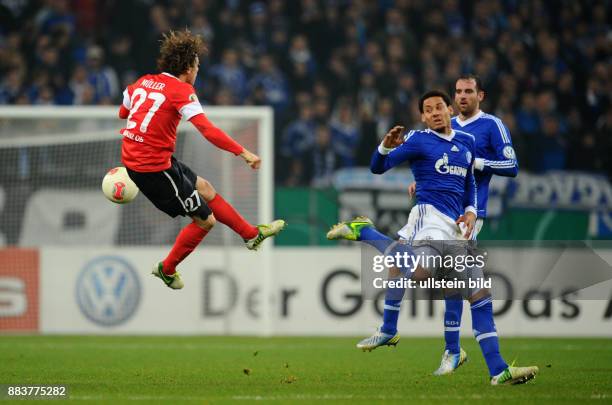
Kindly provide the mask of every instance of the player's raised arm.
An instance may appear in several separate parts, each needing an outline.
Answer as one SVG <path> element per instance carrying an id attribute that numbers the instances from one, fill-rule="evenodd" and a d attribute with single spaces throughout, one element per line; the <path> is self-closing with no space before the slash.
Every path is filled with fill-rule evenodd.
<path id="1" fill-rule="evenodd" d="M 254 169 L 258 169 L 261 163 L 261 159 L 256 155 L 247 150 L 222 130 L 217 127 L 207 118 L 197 97 L 193 85 L 197 71 L 197 63 L 186 83 L 179 86 L 171 95 L 172 103 L 181 116 L 191 122 L 206 139 L 214 145 L 219 148 L 240 156 L 244 159 L 246 163 Z"/>
<path id="2" fill-rule="evenodd" d="M 205 114 L 201 113 L 194 116 L 189 120 L 207 140 L 217 147 L 232 153 L 235 155 L 240 155 L 245 149 L 237 142 L 223 131 L 217 127 L 207 118 Z"/>
<path id="3" fill-rule="evenodd" d="M 223 131 L 217 127 L 207 118 L 205 114 L 201 113 L 194 116 L 189 120 L 207 140 L 217 147 L 232 153 L 237 156 L 239 155 L 244 159 L 246 163 L 254 169 L 258 169 L 261 163 L 261 159 L 256 155 L 246 149 Z"/>
<path id="4" fill-rule="evenodd" d="M 495 160 L 489 160 L 481 158 L 476 158 L 474 165 L 475 169 L 485 172 L 489 172 L 500 176 L 511 177 L 516 177 L 518 173 L 518 164 L 511 140 L 510 134 L 508 130 L 501 120 L 495 117 L 491 124 L 492 128 L 490 141 L 495 153 Z"/>
<path id="5" fill-rule="evenodd" d="M 404 142 L 404 136 L 405 128 L 402 126 L 394 126 L 385 136 L 382 142 L 373 154 L 371 161 L 371 172 L 375 174 L 381 174 L 396 166 L 417 156 L 418 150 L 416 143 L 412 141 L 410 135 Z"/>

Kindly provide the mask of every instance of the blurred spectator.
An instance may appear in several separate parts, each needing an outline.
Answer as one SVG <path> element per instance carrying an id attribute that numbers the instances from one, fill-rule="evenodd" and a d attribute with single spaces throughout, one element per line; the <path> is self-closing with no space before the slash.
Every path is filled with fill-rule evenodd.
<path id="1" fill-rule="evenodd" d="M 256 54 L 262 54 L 268 51 L 270 40 L 267 12 L 266 4 L 262 2 L 255 2 L 250 5 L 249 10 L 249 19 L 250 27 L 249 38 Z"/>
<path id="2" fill-rule="evenodd" d="M 560 170 L 565 168 L 566 164 L 566 145 L 565 141 L 560 133 L 560 128 L 558 118 L 552 115 L 545 115 L 542 121 L 542 133 L 538 141 L 537 153 L 539 157 L 536 161 L 536 171 L 543 172 L 550 170 Z"/>
<path id="3" fill-rule="evenodd" d="M 352 73 L 343 59 L 340 51 L 336 50 L 331 56 L 324 72 L 324 79 L 327 87 L 332 94 L 341 95 L 350 94 L 354 87 Z"/>
<path id="4" fill-rule="evenodd" d="M 231 48 L 229 48 L 223 51 L 222 62 L 213 66 L 209 71 L 209 75 L 217 81 L 218 85 L 228 89 L 236 100 L 241 104 L 246 96 L 247 75 L 244 69 L 240 63 L 237 51 Z"/>
<path id="5" fill-rule="evenodd" d="M 324 96 L 320 96 L 314 100 L 313 105 L 314 110 L 313 115 L 314 120 L 319 124 L 323 124 L 329 122 L 330 112 L 330 104 L 328 98 Z"/>
<path id="6" fill-rule="evenodd" d="M 569 157 L 568 168 L 578 170 L 593 172 L 603 169 L 602 161 L 599 158 L 599 154 L 595 136 L 591 133 L 585 133 L 576 138 L 570 147 L 571 153 Z"/>
<path id="7" fill-rule="evenodd" d="M 339 167 L 353 167 L 356 163 L 356 158 L 357 148 L 360 138 L 360 130 L 357 124 L 357 120 L 351 104 L 347 99 L 340 99 L 331 118 L 331 134 L 333 147 L 340 159 Z"/>
<path id="8" fill-rule="evenodd" d="M 119 87 L 121 91 L 131 83 L 129 79 L 137 77 L 137 72 L 138 68 L 131 53 L 134 52 L 134 42 L 128 35 L 112 36 L 107 60 L 109 65 L 115 69 L 117 78 L 119 81 Z"/>
<path id="9" fill-rule="evenodd" d="M 313 120 L 313 111 L 310 103 L 304 103 L 299 108 L 299 115 L 298 119 L 290 123 L 284 131 L 281 144 L 281 155 L 288 157 L 300 157 L 309 149 L 314 145 L 314 130 L 315 124 Z"/>
<path id="10" fill-rule="evenodd" d="M 466 22 L 464 17 L 459 8 L 459 4 L 458 0 L 445 0 L 443 7 L 445 22 L 445 24 L 448 28 L 448 32 L 452 37 L 459 38 L 463 36 L 465 29 Z"/>
<path id="11" fill-rule="evenodd" d="M 23 83 L 23 72 L 17 69 L 13 69 L 5 75 L 0 83 L 0 104 L 14 104 L 19 96 L 22 89 Z"/>
<path id="12" fill-rule="evenodd" d="M 35 18 L 35 22 L 38 29 L 42 34 L 48 34 L 52 32 L 56 29 L 65 29 L 72 34 L 75 29 L 76 20 L 70 9 L 70 5 L 68 0 L 52 0 L 45 2 L 45 5 L 38 11 Z"/>
<path id="13" fill-rule="evenodd" d="M 271 55 L 263 55 L 259 60 L 259 64 L 258 69 L 254 76 L 249 83 L 249 88 L 252 90 L 260 87 L 264 93 L 266 103 L 274 108 L 276 113 L 281 113 L 287 108 L 289 101 L 289 91 L 286 79 L 284 75 L 277 67 Z"/>
<path id="14" fill-rule="evenodd" d="M 192 22 L 190 29 L 193 33 L 201 36 L 207 44 L 213 43 L 214 39 L 214 31 L 208 19 L 204 15 L 200 14 L 194 14 Z"/>
<path id="15" fill-rule="evenodd" d="M 397 112 L 403 116 L 411 108 L 415 106 L 414 102 L 420 97 L 415 81 L 414 77 L 411 73 L 403 72 L 398 79 L 398 83 L 395 95 L 395 103 Z"/>
<path id="16" fill-rule="evenodd" d="M 367 71 L 361 74 L 360 85 L 357 96 L 359 111 L 362 119 L 371 119 L 374 115 L 377 101 L 379 96 L 378 91 L 375 86 L 375 76 L 370 72 Z"/>
<path id="17" fill-rule="evenodd" d="M 308 45 L 307 38 L 303 35 L 297 35 L 291 40 L 291 44 L 289 50 L 289 61 L 293 64 L 304 64 L 309 75 L 313 75 L 315 72 L 317 67 L 311 51 Z"/>
<path id="18" fill-rule="evenodd" d="M 391 99 L 387 98 L 384 98 L 379 101 L 376 116 L 375 114 L 376 130 L 376 137 L 377 141 L 382 141 L 383 137 L 388 131 L 391 128 L 395 125 L 396 119 L 394 115 L 393 107 L 393 103 Z"/>
<path id="19" fill-rule="evenodd" d="M 78 66 L 73 73 L 72 77 L 69 83 L 70 88 L 74 96 L 73 103 L 76 105 L 83 105 L 92 104 L 94 101 L 94 95 L 95 93 L 93 88 L 89 82 L 87 77 L 87 73 L 86 69 L 82 66 Z"/>
<path id="20" fill-rule="evenodd" d="M 536 104 L 535 95 L 531 92 L 525 92 L 522 96 L 520 105 L 517 111 L 516 116 L 518 130 L 527 135 L 536 135 L 540 130 L 540 119 L 536 109 Z"/>
<path id="21" fill-rule="evenodd" d="M 93 103 L 98 104 L 110 104 L 112 100 L 116 99 L 119 93 L 119 85 L 116 73 L 112 67 L 104 64 L 104 52 L 102 48 L 94 45 L 87 50 L 87 59 L 86 63 L 87 69 L 87 80 L 93 89 Z"/>
<path id="22" fill-rule="evenodd" d="M 312 147 L 307 153 L 305 161 L 305 166 L 309 171 L 308 178 L 311 186 L 320 188 L 325 187 L 330 187 L 333 182 L 333 175 L 338 166 L 338 158 L 331 143 L 331 134 L 328 125 L 318 125 L 315 130 L 315 141 Z"/>

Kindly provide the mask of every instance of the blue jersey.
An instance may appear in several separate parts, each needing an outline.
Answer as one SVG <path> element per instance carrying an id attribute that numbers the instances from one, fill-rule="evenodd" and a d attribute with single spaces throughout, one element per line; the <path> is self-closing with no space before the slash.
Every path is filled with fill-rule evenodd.
<path id="1" fill-rule="evenodd" d="M 428 129 L 410 131 L 401 145 L 391 150 L 385 148 L 381 145 L 373 154 L 371 164 L 371 171 L 376 174 L 381 174 L 394 167 L 404 162 L 409 162 L 416 181 L 416 196 L 417 204 L 430 204 L 449 217 L 454 221 L 462 215 L 466 208 L 474 211 L 478 208 L 476 186 L 472 168 L 475 152 L 475 139 L 473 135 L 462 131 L 453 130 L 450 135 L 444 135 Z"/>
<path id="2" fill-rule="evenodd" d="M 498 117 L 480 111 L 472 117 L 464 121 L 460 120 L 458 116 L 452 118 L 451 123 L 453 129 L 467 132 L 475 136 L 476 144 L 476 150 L 474 168 L 474 175 L 476 180 L 478 196 L 478 217 L 486 218 L 486 207 L 488 199 L 488 192 L 489 184 L 493 174 L 510 177 L 515 177 L 518 172 L 518 164 L 512 144 L 510 133 L 507 128 Z"/>

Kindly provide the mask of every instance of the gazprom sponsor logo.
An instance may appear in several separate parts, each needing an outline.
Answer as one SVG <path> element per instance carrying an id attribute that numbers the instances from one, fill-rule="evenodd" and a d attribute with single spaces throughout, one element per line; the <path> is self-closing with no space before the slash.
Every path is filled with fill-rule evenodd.
<path id="1" fill-rule="evenodd" d="M 76 285 L 76 299 L 82 314 L 91 321 L 102 326 L 117 326 L 128 320 L 135 312 L 139 305 L 141 294 L 141 289 L 137 273 L 129 263 L 121 257 L 113 256 L 104 256 L 93 259 L 86 264 L 79 275 Z"/>
<path id="2" fill-rule="evenodd" d="M 467 173 L 467 169 L 463 167 L 459 166 L 449 165 L 448 154 L 444 153 L 442 158 L 438 159 L 435 164 L 435 169 L 438 173 L 443 174 L 448 174 L 466 177 Z"/>

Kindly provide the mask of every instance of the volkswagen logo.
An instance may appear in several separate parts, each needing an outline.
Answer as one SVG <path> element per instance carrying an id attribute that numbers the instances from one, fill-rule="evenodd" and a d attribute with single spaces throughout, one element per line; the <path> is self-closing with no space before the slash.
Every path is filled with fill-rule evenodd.
<path id="1" fill-rule="evenodd" d="M 76 299 L 82 313 L 91 321 L 102 326 L 116 326 L 128 320 L 135 313 L 140 301 L 141 289 L 137 274 L 130 264 L 122 258 L 114 256 L 103 256 L 92 260 L 85 265 L 78 278 L 76 285 Z"/>

